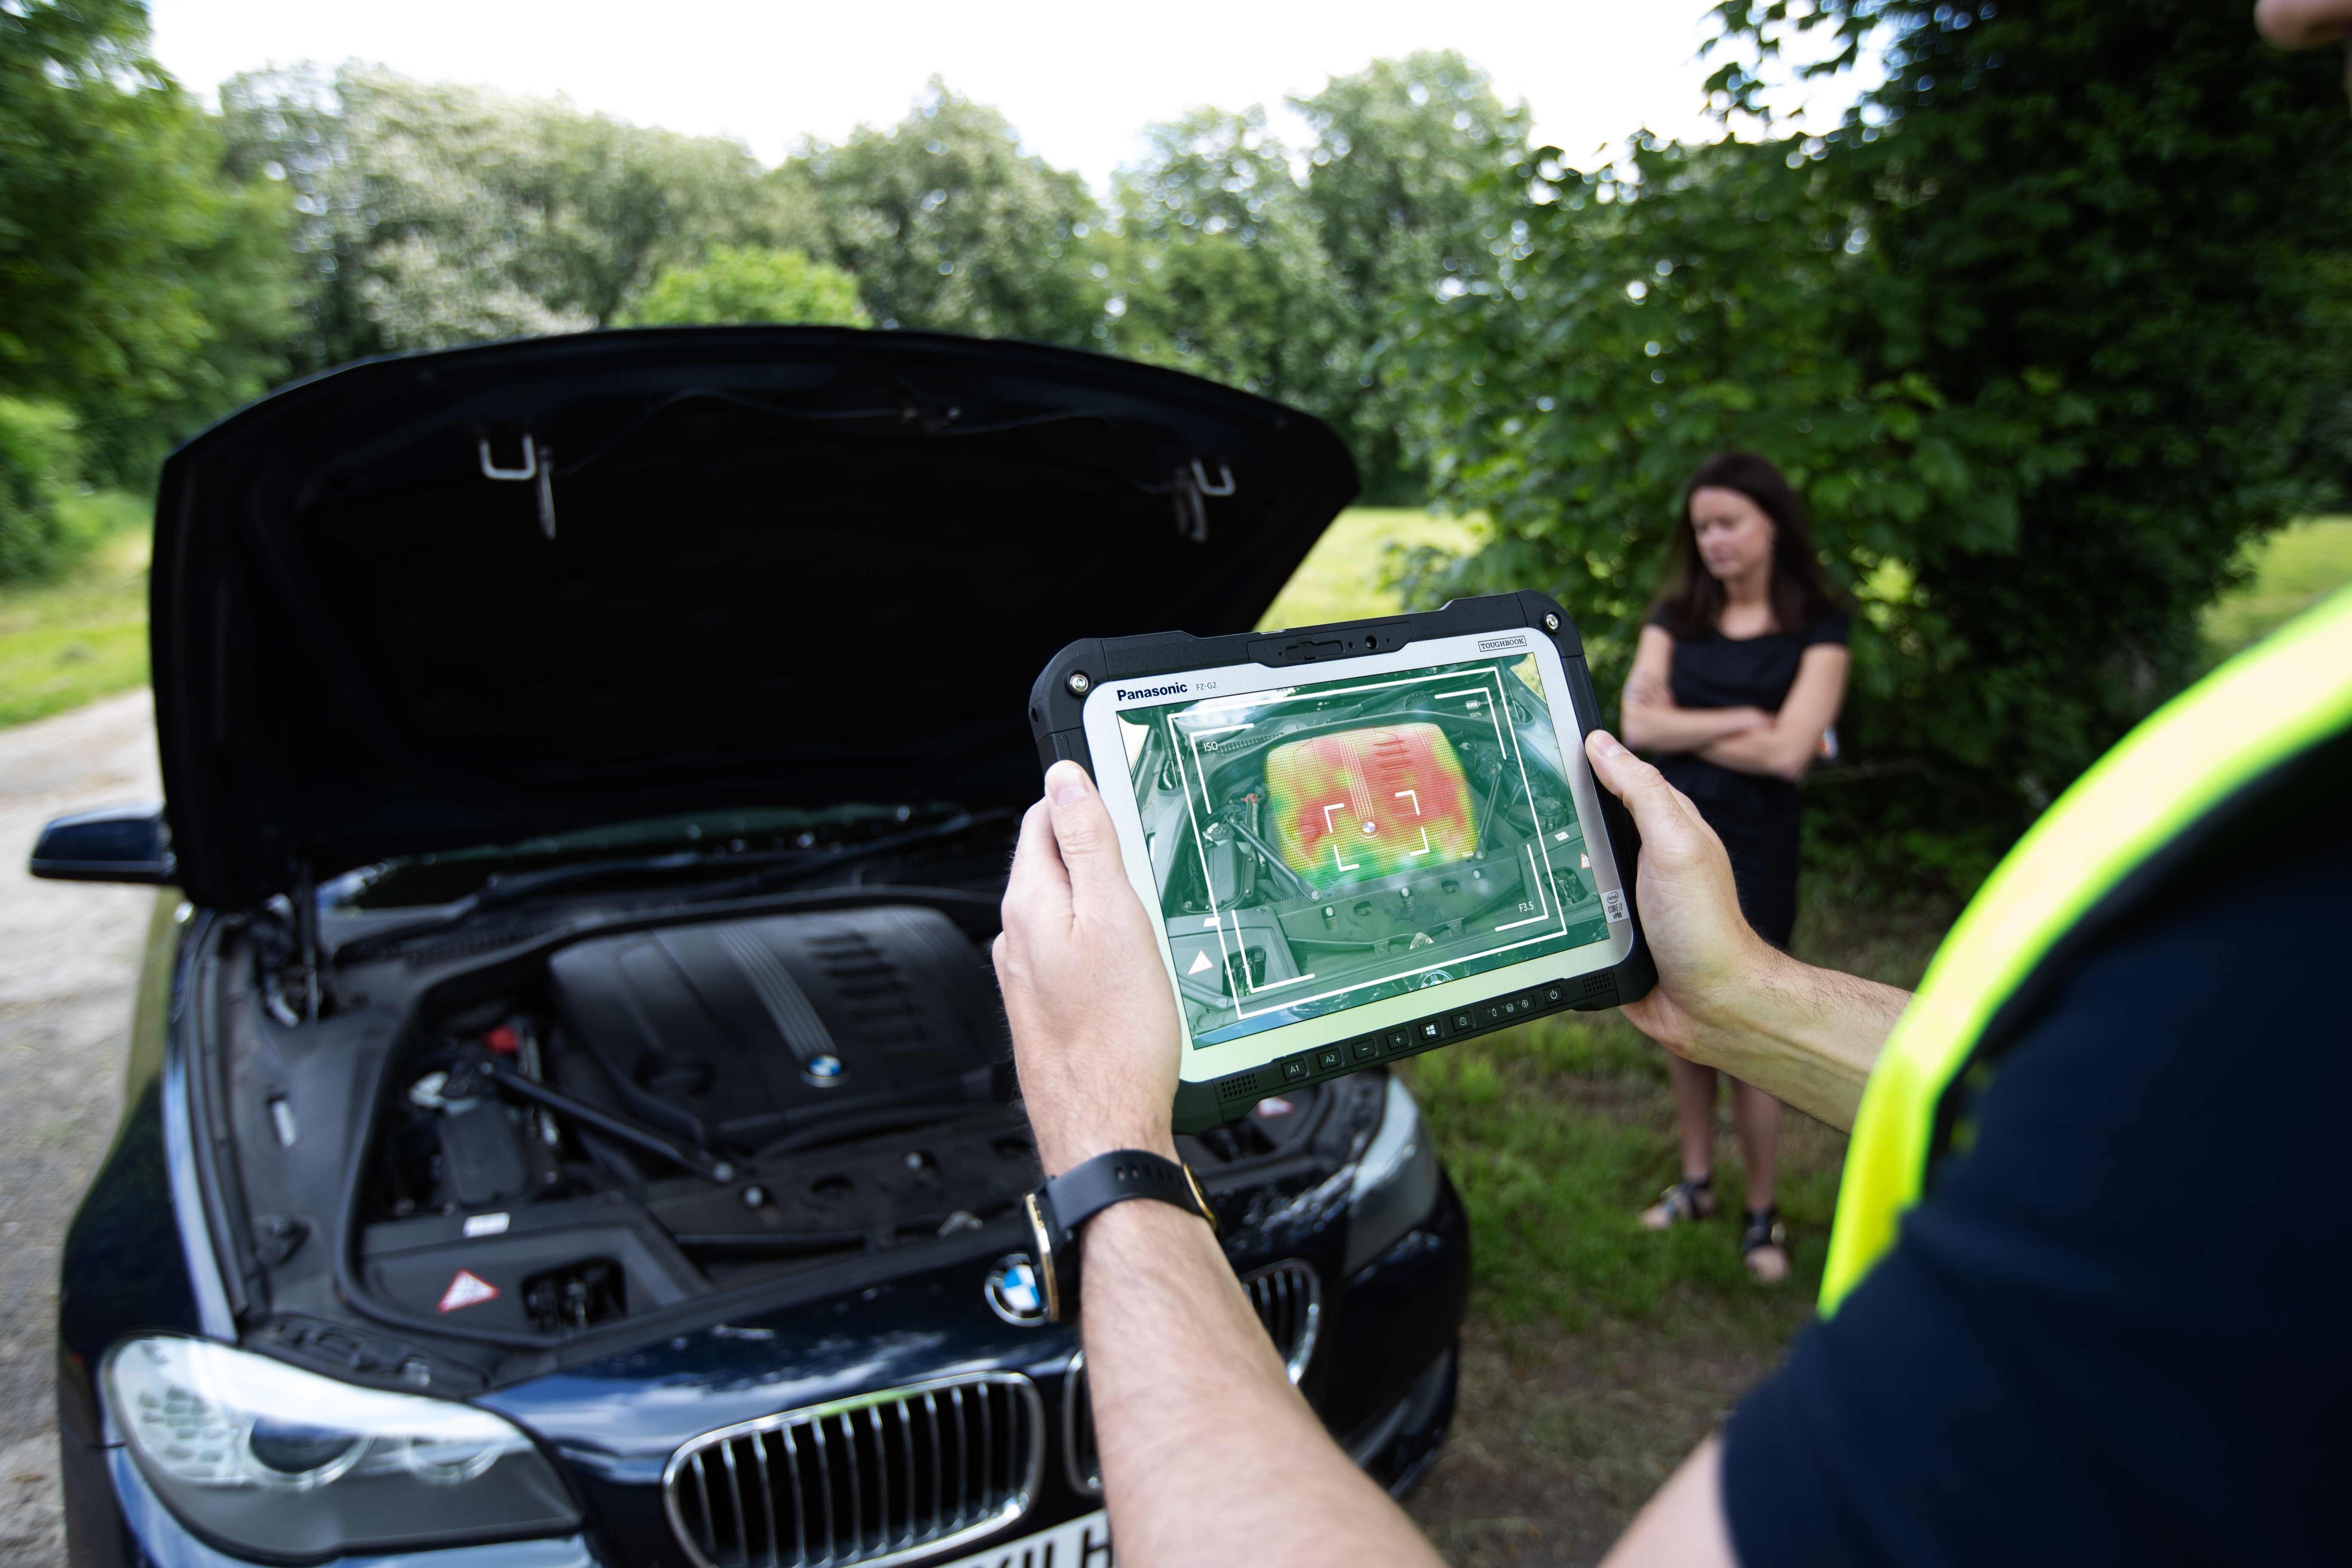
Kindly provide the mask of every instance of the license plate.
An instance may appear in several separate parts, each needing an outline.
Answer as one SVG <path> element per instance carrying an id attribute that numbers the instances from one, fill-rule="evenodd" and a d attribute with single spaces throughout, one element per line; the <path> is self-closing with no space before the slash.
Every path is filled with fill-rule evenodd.
<path id="1" fill-rule="evenodd" d="M 1115 1568 L 1106 1511 L 1097 1510 L 1041 1532 L 1000 1544 L 982 1553 L 955 1560 L 939 1568 Z"/>

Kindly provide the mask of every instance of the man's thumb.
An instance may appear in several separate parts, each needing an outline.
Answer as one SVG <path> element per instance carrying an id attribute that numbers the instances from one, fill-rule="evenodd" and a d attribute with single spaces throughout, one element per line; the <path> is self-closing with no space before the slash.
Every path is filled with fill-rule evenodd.
<path id="1" fill-rule="evenodd" d="M 1602 784 L 1620 798 L 1633 816 L 1644 838 L 1651 837 L 1658 825 L 1658 814 L 1669 806 L 1673 791 L 1656 769 L 1634 754 L 1606 731 L 1595 730 L 1588 734 L 1585 749 L 1595 773 Z"/>
<path id="2" fill-rule="evenodd" d="M 1045 784 L 1055 836 L 1076 897 L 1082 900 L 1090 893 L 1126 884 L 1114 826 L 1103 799 L 1084 770 L 1076 763 L 1065 760 L 1057 763 L 1046 773 Z"/>

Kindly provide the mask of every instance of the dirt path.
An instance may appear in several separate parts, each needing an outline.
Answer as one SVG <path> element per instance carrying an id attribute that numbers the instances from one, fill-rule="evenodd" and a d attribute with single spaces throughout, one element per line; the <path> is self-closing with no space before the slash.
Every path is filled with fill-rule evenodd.
<path id="1" fill-rule="evenodd" d="M 72 810 L 160 796 L 149 693 L 142 689 L 44 721 L 0 731 L 0 1564 L 47 1567 L 63 1563 L 61 1519 L 57 1500 L 50 1357 L 58 1256 L 62 1232 L 112 1129 L 137 958 L 153 893 L 143 889 L 34 881 L 25 862 L 42 823 Z"/>

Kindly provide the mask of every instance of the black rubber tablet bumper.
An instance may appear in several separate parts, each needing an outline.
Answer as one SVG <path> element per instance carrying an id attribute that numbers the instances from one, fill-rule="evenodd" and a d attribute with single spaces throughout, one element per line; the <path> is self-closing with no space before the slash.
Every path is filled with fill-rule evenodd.
<path id="1" fill-rule="evenodd" d="M 1578 728 L 1587 733 L 1599 725 L 1599 709 L 1579 632 L 1565 610 L 1544 594 L 1520 593 L 1454 601 L 1437 611 L 1269 633 L 1197 637 L 1181 632 L 1074 641 L 1050 661 L 1032 689 L 1029 715 L 1043 767 L 1071 759 L 1095 773 L 1082 719 L 1087 696 L 1104 681 L 1129 681 L 1217 666 L 1253 663 L 1273 668 L 1333 664 L 1396 650 L 1409 644 L 1484 632 L 1527 630 L 1549 639 L 1559 654 Z M 1207 1082 L 1180 1085 L 1174 1117 L 1179 1131 L 1194 1131 L 1244 1116 L 1260 1100 L 1288 1086 L 1323 1079 L 1557 1012 L 1599 1010 L 1640 999 L 1655 985 L 1655 971 L 1635 911 L 1631 948 L 1614 966 L 1496 995 Z M 1639 845 L 1630 816 L 1606 789 L 1599 789 L 1601 824 L 1624 885 L 1631 889 Z"/>

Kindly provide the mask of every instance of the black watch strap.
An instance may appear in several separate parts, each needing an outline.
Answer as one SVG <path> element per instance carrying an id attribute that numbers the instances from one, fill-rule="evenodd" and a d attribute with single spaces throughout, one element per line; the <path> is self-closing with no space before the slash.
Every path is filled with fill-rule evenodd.
<path id="1" fill-rule="evenodd" d="M 1216 1217 L 1188 1166 L 1147 1152 L 1123 1149 L 1097 1155 L 1049 1180 L 1028 1195 L 1025 1203 L 1049 1319 L 1060 1322 L 1074 1315 L 1077 1290 L 1076 1232 L 1083 1224 L 1103 1209 L 1130 1198 L 1154 1198 L 1197 1215 L 1216 1229 Z"/>

